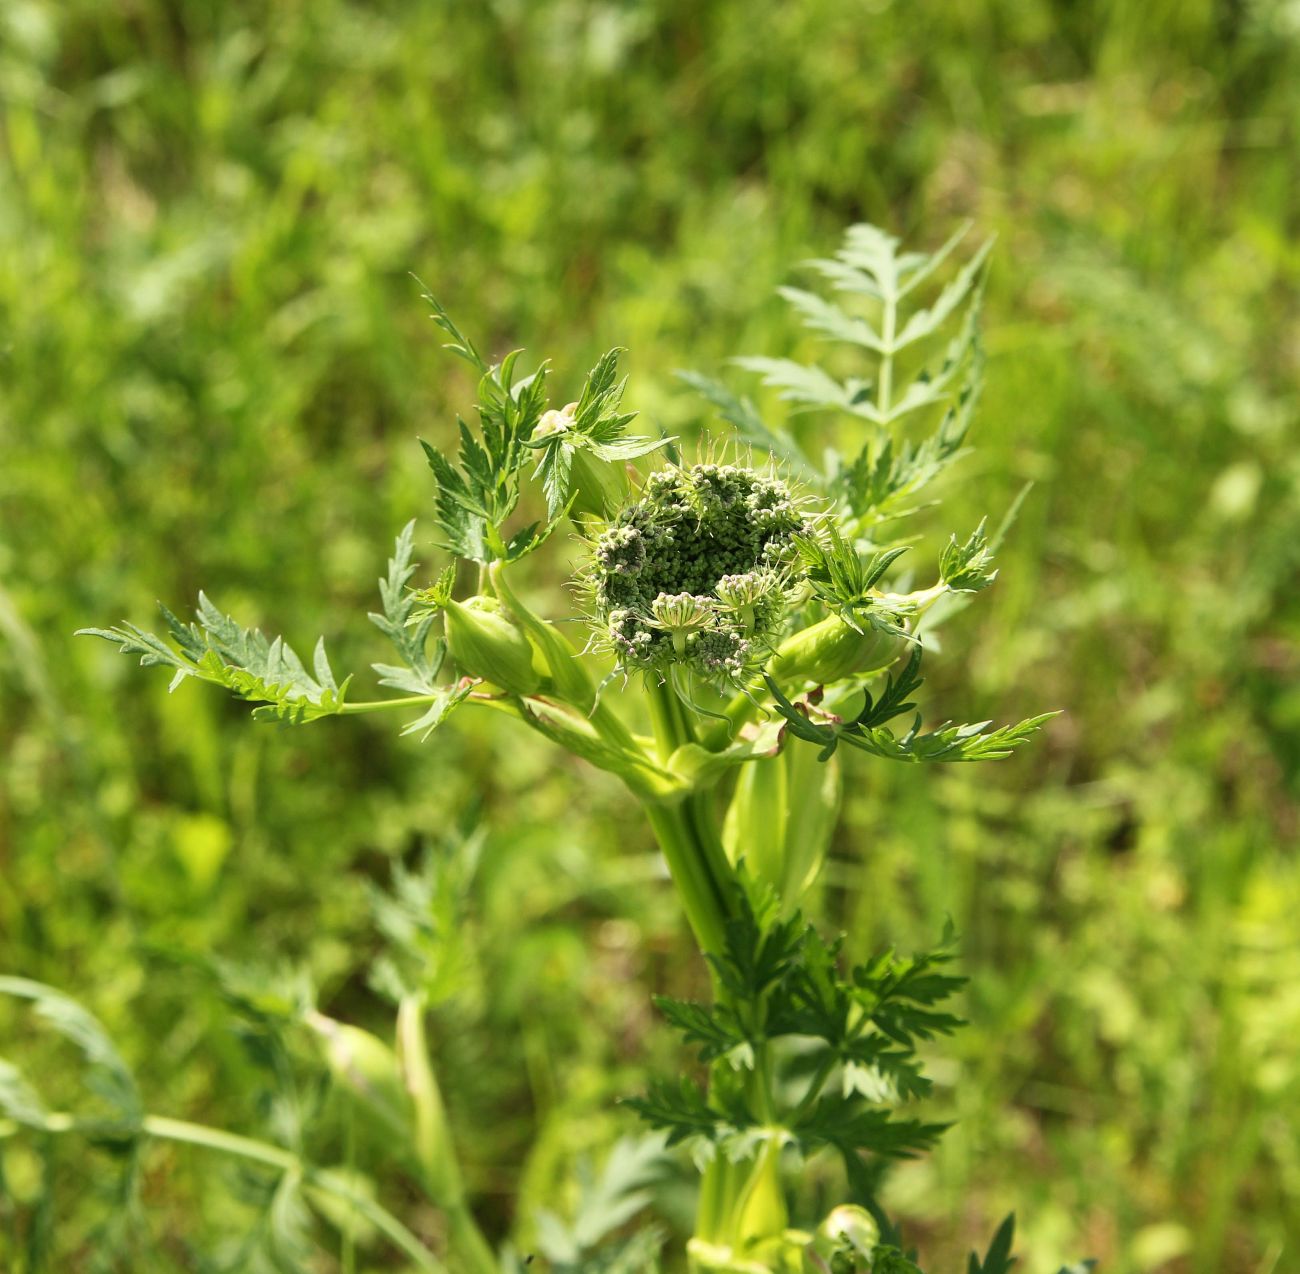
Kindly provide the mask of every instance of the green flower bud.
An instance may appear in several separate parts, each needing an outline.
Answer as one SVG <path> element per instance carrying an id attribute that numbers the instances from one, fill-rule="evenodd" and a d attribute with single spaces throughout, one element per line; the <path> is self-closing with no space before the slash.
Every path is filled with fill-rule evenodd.
<path id="1" fill-rule="evenodd" d="M 517 622 L 533 645 L 535 653 L 534 666 L 540 663 L 545 675 L 550 678 L 554 692 L 561 698 L 580 708 L 586 713 L 600 716 L 602 722 L 613 729 L 621 742 L 632 744 L 630 733 L 618 730 L 617 721 L 600 712 L 596 689 L 579 654 L 555 625 L 542 619 L 525 605 L 513 590 L 506 564 L 498 561 L 490 567 L 491 582 L 508 615 Z"/>
<path id="2" fill-rule="evenodd" d="M 870 1257 L 879 1242 L 880 1237 L 879 1226 L 874 1218 L 865 1208 L 855 1205 L 841 1205 L 832 1210 L 819 1228 L 818 1234 L 836 1241 L 853 1252 L 855 1256 Z"/>
<path id="3" fill-rule="evenodd" d="M 534 649 L 526 634 L 509 619 L 496 599 L 478 596 L 464 602 L 448 601 L 445 605 L 445 627 L 449 653 L 466 672 L 514 694 L 525 695 L 534 693 L 541 685 L 541 677 L 535 665 Z"/>
<path id="4" fill-rule="evenodd" d="M 404 1136 L 409 1134 L 412 1115 L 412 1104 L 405 1087 L 394 1051 L 376 1036 L 362 1029 L 342 1023 L 313 1010 L 305 1015 L 304 1021 L 322 1040 L 327 1064 L 336 1081 L 395 1131 Z"/>
<path id="5" fill-rule="evenodd" d="M 769 674 L 780 684 L 793 685 L 811 681 L 825 685 L 853 675 L 861 675 L 881 670 L 895 661 L 904 649 L 904 639 L 875 629 L 862 633 L 852 628 L 838 616 L 831 615 L 783 641 L 768 667 Z"/>
<path id="6" fill-rule="evenodd" d="M 840 806 L 840 772 L 835 759 L 821 763 L 814 748 L 787 745 L 776 757 L 747 762 L 740 770 L 734 793 L 724 820 L 723 844 L 733 864 L 743 858 L 748 872 L 758 881 L 771 887 L 780 900 L 783 915 L 794 911 L 822 868 Z"/>
<path id="7" fill-rule="evenodd" d="M 832 1210 L 819 1228 L 812 1241 L 803 1250 L 803 1274 L 866 1274 L 871 1267 L 872 1256 L 879 1242 L 879 1228 L 873 1217 L 865 1209 L 855 1205 L 842 1205 Z"/>

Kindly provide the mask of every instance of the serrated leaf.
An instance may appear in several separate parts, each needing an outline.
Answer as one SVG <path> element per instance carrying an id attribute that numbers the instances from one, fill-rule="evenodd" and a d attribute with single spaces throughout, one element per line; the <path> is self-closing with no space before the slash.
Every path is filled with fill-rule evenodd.
<path id="1" fill-rule="evenodd" d="M 675 375 L 715 406 L 724 420 L 735 428 L 742 440 L 766 453 L 801 467 L 810 468 L 809 462 L 796 441 L 785 431 L 769 427 L 764 422 L 750 399 L 736 396 L 719 381 L 698 373 L 679 370 Z"/>
<path id="2" fill-rule="evenodd" d="M 888 1111 L 863 1106 L 856 1098 L 837 1095 L 821 1097 L 794 1130 L 794 1134 L 807 1153 L 822 1147 L 833 1147 L 844 1153 L 869 1153 L 885 1158 L 909 1158 L 933 1145 L 949 1125 L 894 1118 Z"/>
<path id="3" fill-rule="evenodd" d="M 791 287 L 780 287 L 777 292 L 799 312 L 806 326 L 835 339 L 865 347 L 879 353 L 887 349 L 881 337 L 864 318 L 852 315 L 814 293 Z"/>
<path id="4" fill-rule="evenodd" d="M 396 539 L 386 576 L 378 581 L 383 613 L 369 612 L 369 618 L 390 640 L 403 662 L 400 666 L 381 663 L 371 664 L 380 675 L 380 684 L 416 694 L 436 693 L 436 679 L 445 657 L 445 641 L 437 639 L 431 653 L 428 647 L 430 633 L 435 617 L 433 612 L 415 619 L 417 596 L 407 585 L 417 568 L 414 559 L 414 530 L 416 522 L 408 522 Z M 450 587 L 445 573 L 442 582 Z"/>
<path id="5" fill-rule="evenodd" d="M 115 643 L 123 653 L 138 654 L 143 666 L 167 666 L 175 669 L 172 690 L 186 677 L 195 677 L 224 687 L 255 705 L 254 717 L 294 724 L 315 720 L 342 711 L 351 677 L 336 683 L 322 639 L 316 643 L 313 660 L 316 677 L 311 676 L 295 651 L 279 637 L 269 640 L 258 630 L 245 628 L 223 613 L 201 591 L 197 611 L 198 624 L 183 625 L 167 608 L 161 608 L 177 648 L 129 623 L 113 629 L 86 629 L 79 632 Z"/>
<path id="6" fill-rule="evenodd" d="M 933 306 L 913 313 L 899 333 L 893 344 L 892 351 L 898 351 L 936 332 L 967 297 L 978 280 L 993 243 L 992 239 L 985 241 L 952 281 L 943 290 Z"/>
<path id="7" fill-rule="evenodd" d="M 831 408 L 844 410 L 878 423 L 885 419 L 868 396 L 869 387 L 864 384 L 842 384 L 819 367 L 801 364 L 789 359 L 758 357 L 739 357 L 732 360 L 736 365 L 760 375 L 765 385 L 777 389 L 781 398 L 811 408 Z"/>
<path id="8" fill-rule="evenodd" d="M 991 1243 L 982 1262 L 974 1251 L 969 1255 L 968 1274 L 1007 1274 L 1017 1262 L 1011 1251 L 1014 1239 L 1015 1219 L 1013 1213 L 1004 1218 Z"/>
<path id="9" fill-rule="evenodd" d="M 986 520 L 982 520 L 966 541 L 959 543 L 954 534 L 940 555 L 939 571 L 941 580 L 951 591 L 972 593 L 982 591 L 994 582 L 997 572 L 991 565 L 992 552 L 985 534 Z"/>

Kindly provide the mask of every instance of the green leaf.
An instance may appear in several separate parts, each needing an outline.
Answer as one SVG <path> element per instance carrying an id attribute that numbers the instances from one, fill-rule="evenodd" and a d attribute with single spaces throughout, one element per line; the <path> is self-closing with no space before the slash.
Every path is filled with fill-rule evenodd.
<path id="1" fill-rule="evenodd" d="M 560 412 L 548 412 L 526 446 L 540 454 L 535 476 L 541 478 L 550 519 L 561 519 L 577 494 L 573 482 L 575 454 L 585 452 L 592 464 L 622 464 L 666 446 L 669 439 L 629 435 L 628 426 L 636 415 L 619 411 L 627 379 L 617 380 L 618 359 L 623 350 L 616 348 L 605 353 L 588 374 L 580 399 Z"/>
<path id="2" fill-rule="evenodd" d="M 467 699 L 472 692 L 474 683 L 466 678 L 453 685 L 435 687 L 432 692 L 436 697 L 425 712 L 417 719 L 404 726 L 401 732 L 403 736 L 419 733 L 421 742 L 426 741 L 432 732 L 444 723 L 448 716 Z"/>
<path id="3" fill-rule="evenodd" d="M 416 694 L 431 694 L 437 691 L 436 678 L 445 659 L 446 641 L 440 638 L 434 642 L 432 653 L 428 651 L 428 640 L 436 615 L 431 611 L 416 618 L 417 595 L 407 584 L 417 568 L 413 559 L 415 521 L 411 520 L 396 539 L 393 555 L 388 561 L 387 576 L 379 581 L 383 613 L 369 612 L 369 618 L 391 641 L 402 661 L 400 666 L 377 663 L 371 665 L 380 675 L 380 684 Z"/>
<path id="4" fill-rule="evenodd" d="M 933 306 L 916 312 L 909 318 L 894 342 L 893 349 L 897 351 L 936 332 L 971 293 L 979 278 L 993 243 L 991 239 L 984 242 L 951 283 L 946 286 Z"/>
<path id="5" fill-rule="evenodd" d="M 50 986 L 23 978 L 0 976 L 0 994 L 29 1001 L 37 1015 L 50 1027 L 77 1047 L 87 1062 L 86 1086 L 107 1104 L 111 1114 L 107 1129 L 117 1134 L 131 1134 L 138 1130 L 143 1118 L 143 1110 L 135 1080 L 105 1030 L 95 1017 L 70 997 Z M 6 1064 L 0 1072 L 0 1104 L 13 1119 L 39 1127 L 43 1125 L 33 1122 L 44 1114 L 39 1098 L 11 1065 Z"/>
<path id="6" fill-rule="evenodd" d="M 940 555 L 939 572 L 941 581 L 952 591 L 970 593 L 979 592 L 991 585 L 997 577 L 997 571 L 991 567 L 992 551 L 985 533 L 986 519 L 983 519 L 963 544 L 959 542 L 954 534 Z"/>
<path id="7" fill-rule="evenodd" d="M 1016 723 L 989 730 L 990 721 L 962 724 L 947 723 L 929 732 L 921 732 L 919 713 L 908 731 L 897 737 L 886 727 L 843 729 L 838 736 L 849 744 L 873 755 L 902 762 L 969 762 L 1003 759 L 1030 740 L 1047 721 L 1060 714 L 1049 712 Z"/>
<path id="8" fill-rule="evenodd" d="M 996 1233 L 983 1260 L 979 1259 L 976 1253 L 972 1252 L 969 1257 L 968 1266 L 968 1274 L 1007 1274 L 1017 1262 L 1011 1251 L 1014 1238 L 1015 1219 L 1013 1214 L 1009 1214 L 1003 1221 Z"/>
<path id="9" fill-rule="evenodd" d="M 780 287 L 777 292 L 799 312 L 807 327 L 838 340 L 862 346 L 879 353 L 887 349 L 881 337 L 865 319 L 849 314 L 839 307 L 812 293 L 794 287 Z"/>
<path id="10" fill-rule="evenodd" d="M 686 1043 L 698 1047 L 700 1060 L 706 1063 L 729 1055 L 733 1065 L 752 1066 L 753 1057 L 752 1046 L 733 1010 L 725 1005 L 708 1006 L 657 995 L 653 1002 L 670 1024 L 681 1033 Z"/>
<path id="11" fill-rule="evenodd" d="M 843 410 L 880 424 L 885 420 L 870 397 L 871 384 L 861 381 L 850 381 L 843 384 L 819 367 L 805 365 L 787 359 L 751 356 L 732 359 L 735 364 L 760 375 L 765 385 L 779 390 L 781 399 L 797 403 L 807 408 L 827 408 Z"/>
<path id="12" fill-rule="evenodd" d="M 917 1039 L 928 1040 L 939 1034 L 949 1034 L 963 1023 L 960 1018 L 934 1008 L 966 984 L 966 978 L 942 972 L 942 967 L 955 959 L 955 940 L 949 925 L 938 949 L 904 959 L 888 949 L 852 971 L 852 994 L 874 1027 L 906 1049 L 914 1049 Z"/>
<path id="13" fill-rule="evenodd" d="M 737 888 L 735 913 L 724 924 L 724 951 L 705 954 L 722 983 L 731 994 L 744 1001 L 756 1001 L 788 974 L 798 956 L 804 925 L 798 914 L 766 928 L 761 925 L 746 892 Z"/>
<path id="14" fill-rule="evenodd" d="M 458 420 L 459 446 L 456 465 L 431 444 L 420 440 L 437 485 L 435 505 L 442 546 L 458 556 L 485 565 L 508 554 L 505 527 L 519 502 L 520 473 L 530 454 L 528 444 L 545 408 L 547 371 L 545 363 L 529 376 L 516 379 L 520 351 L 511 352 L 500 364 L 489 367 L 437 303 L 429 298 L 435 309 L 435 321 L 454 338 L 448 347 L 481 372 L 477 388 L 479 427 L 477 433 L 463 420 Z"/>
<path id="15" fill-rule="evenodd" d="M 161 608 L 175 646 L 128 623 L 109 629 L 82 629 L 78 634 L 98 637 L 116 644 L 122 653 L 139 655 L 141 666 L 168 666 L 175 669 L 172 690 L 189 676 L 223 686 L 256 705 L 254 717 L 292 723 L 308 722 L 342 711 L 351 677 L 339 684 L 330 666 L 321 637 L 313 650 L 313 677 L 294 650 L 279 637 L 269 640 L 257 629 L 245 629 L 200 593 L 196 624 L 185 625 L 165 607 Z"/>
<path id="16" fill-rule="evenodd" d="M 652 1127 L 667 1133 L 666 1143 L 669 1147 L 696 1135 L 712 1141 L 730 1131 L 732 1126 L 721 1112 L 713 1108 L 699 1085 L 687 1077 L 682 1076 L 674 1080 L 652 1080 L 645 1097 L 622 1098 L 621 1103 L 633 1110 Z"/>
<path id="17" fill-rule="evenodd" d="M 452 339 L 442 347 L 451 351 L 482 373 L 488 370 L 487 365 L 481 357 L 471 341 L 462 333 L 441 304 L 417 278 L 416 281 L 422 288 L 421 298 L 432 308 L 434 323 Z"/>
<path id="18" fill-rule="evenodd" d="M 949 1125 L 894 1118 L 888 1111 L 866 1107 L 855 1097 L 831 1095 L 820 1098 L 793 1131 L 796 1138 L 807 1153 L 826 1147 L 833 1147 L 843 1153 L 869 1153 L 885 1158 L 910 1158 L 933 1145 Z"/>
<path id="19" fill-rule="evenodd" d="M 614 1274 L 614 1270 L 642 1270 L 643 1266 L 623 1265 L 636 1254 L 645 1255 L 645 1241 L 637 1236 L 611 1246 L 602 1242 L 646 1207 L 653 1197 L 646 1188 L 661 1171 L 664 1163 L 664 1139 L 654 1134 L 638 1138 L 624 1137 L 613 1146 L 599 1174 L 593 1174 L 585 1161 L 578 1165 L 578 1197 L 571 1221 L 564 1221 L 553 1212 L 542 1210 L 537 1215 L 539 1247 L 558 1274 Z M 636 1243 L 640 1253 L 630 1251 L 627 1244 Z M 660 1241 L 656 1233 L 652 1248 L 657 1249 Z"/>
<path id="20" fill-rule="evenodd" d="M 907 698 L 923 684 L 919 671 L 923 653 L 920 643 L 913 645 L 908 662 L 898 674 L 890 673 L 887 678 L 886 688 L 875 698 L 868 691 L 865 703 L 854 724 L 864 728 L 876 727 L 906 712 L 913 711 L 916 705 Z"/>
<path id="21" fill-rule="evenodd" d="M 786 431 L 766 426 L 750 399 L 734 395 L 721 382 L 701 374 L 687 371 L 677 371 L 677 377 L 695 390 L 716 407 L 723 419 L 733 427 L 744 442 L 766 453 L 802 469 L 811 469 L 810 463 L 793 437 Z"/>
<path id="22" fill-rule="evenodd" d="M 882 613 L 884 609 L 873 591 L 893 563 L 908 550 L 903 546 L 896 546 L 864 559 L 832 522 L 818 535 L 796 535 L 794 544 L 814 596 L 853 627 L 862 630 L 862 622 L 882 621 L 878 625 L 890 631 L 899 631 L 892 618 Z"/>

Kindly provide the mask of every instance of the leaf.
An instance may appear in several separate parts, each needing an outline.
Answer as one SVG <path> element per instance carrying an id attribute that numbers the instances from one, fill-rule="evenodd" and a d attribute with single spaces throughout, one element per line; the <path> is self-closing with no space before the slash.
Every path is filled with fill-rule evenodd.
<path id="1" fill-rule="evenodd" d="M 928 1040 L 939 1034 L 949 1034 L 962 1024 L 962 1019 L 935 1008 L 966 983 L 965 977 L 943 973 L 940 969 L 954 959 L 954 937 L 948 927 L 938 950 L 903 958 L 887 950 L 852 971 L 852 994 L 875 1028 L 907 1050 L 914 1049 L 917 1039 Z"/>
<path id="2" fill-rule="evenodd" d="M 786 431 L 771 428 L 764 423 L 751 400 L 734 395 L 721 382 L 698 373 L 679 370 L 676 374 L 679 379 L 694 389 L 715 406 L 724 420 L 735 428 L 743 441 L 777 458 L 785 460 L 798 467 L 811 468 L 810 463 L 795 440 Z"/>
<path id="3" fill-rule="evenodd" d="M 890 673 L 884 690 L 875 699 L 868 691 L 865 704 L 853 725 L 865 728 L 876 727 L 906 712 L 914 710 L 916 705 L 907 698 L 923 684 L 919 671 L 923 653 L 923 647 L 919 643 L 913 646 L 908 662 L 898 674 Z"/>
<path id="4" fill-rule="evenodd" d="M 761 357 L 740 357 L 731 360 L 737 365 L 762 376 L 764 384 L 779 390 L 782 400 L 795 402 L 811 408 L 837 408 L 879 423 L 885 419 L 868 396 L 869 386 L 862 382 L 842 384 L 819 367 L 801 364 L 791 360 Z"/>
<path id="5" fill-rule="evenodd" d="M 416 281 L 422 288 L 422 299 L 433 309 L 433 320 L 438 327 L 452 339 L 442 347 L 451 351 L 482 373 L 489 369 L 470 340 L 462 333 L 441 304 L 417 277 Z"/>
<path id="6" fill-rule="evenodd" d="M 746 892 L 737 888 L 735 913 L 724 924 L 724 950 L 719 953 L 705 953 L 724 987 L 740 1000 L 757 1001 L 792 969 L 802 939 L 803 923 L 797 914 L 780 923 L 764 928 L 760 923 Z"/>
<path id="7" fill-rule="evenodd" d="M 840 731 L 835 725 L 815 723 L 811 720 L 805 702 L 796 704 L 786 697 L 771 676 L 765 673 L 764 680 L 778 714 L 785 719 L 787 730 L 796 737 L 819 746 L 822 750 L 818 759 L 826 762 L 835 751 L 838 744 Z"/>
<path id="8" fill-rule="evenodd" d="M 960 225 L 940 248 L 929 254 L 916 254 L 916 260 L 906 271 L 906 281 L 899 290 L 900 298 L 907 295 L 934 273 L 969 232 L 973 223 L 968 219 Z"/>
<path id="9" fill-rule="evenodd" d="M 401 732 L 403 736 L 419 733 L 421 742 L 426 741 L 432 732 L 443 724 L 452 711 L 467 699 L 472 692 L 474 683 L 466 678 L 454 685 L 437 687 L 431 692 L 437 696 L 425 712 L 417 719 L 404 726 Z"/>
<path id="10" fill-rule="evenodd" d="M 870 613 L 883 609 L 873 591 L 891 565 L 908 550 L 903 546 L 897 546 L 875 554 L 865 560 L 831 522 L 820 535 L 796 535 L 794 544 L 814 596 L 853 627 L 862 631 L 861 621 L 870 619 Z M 889 622 L 881 625 L 892 630 L 896 626 Z"/>
<path id="11" fill-rule="evenodd" d="M 432 655 L 428 650 L 428 639 L 436 615 L 431 612 L 413 620 L 417 599 L 415 592 L 409 589 L 408 583 L 417 568 L 413 559 L 415 520 L 406 524 L 396 540 L 392 557 L 388 561 L 387 576 L 378 581 L 383 613 L 369 612 L 369 618 L 391 641 L 402 661 L 400 666 L 376 663 L 371 665 L 380 675 L 380 684 L 416 694 L 429 694 L 437 692 L 436 679 L 444 660 L 446 651 L 445 640 L 435 640 Z"/>
<path id="12" fill-rule="evenodd" d="M 927 733 L 920 732 L 920 715 L 906 733 L 898 738 L 886 727 L 844 729 L 838 736 L 851 745 L 876 756 L 903 762 L 968 762 L 1003 759 L 1030 740 L 1046 722 L 1060 713 L 1047 712 L 1016 723 L 989 730 L 987 721 L 960 725 L 947 723 Z"/>
<path id="13" fill-rule="evenodd" d="M 959 542 L 954 534 L 940 555 L 939 572 L 941 581 L 953 592 L 972 593 L 982 591 L 994 582 L 998 571 L 991 568 L 992 554 L 985 532 L 986 520 L 984 518 L 963 544 Z"/>
<path id="14" fill-rule="evenodd" d="M 1017 1262 L 1011 1252 L 1014 1236 L 1015 1221 L 1014 1214 L 1009 1214 L 999 1227 L 982 1262 L 974 1252 L 970 1254 L 968 1264 L 968 1274 L 1006 1274 Z"/>
<path id="15" fill-rule="evenodd" d="M 626 1223 L 649 1203 L 652 1197 L 646 1187 L 660 1171 L 664 1163 L 664 1138 L 655 1135 L 622 1138 L 613 1146 L 599 1174 L 593 1175 L 586 1163 L 578 1164 L 578 1198 L 571 1223 L 551 1212 L 542 1210 L 538 1215 L 539 1245 L 544 1256 L 563 1274 L 593 1274 L 619 1267 L 612 1264 L 629 1256 L 626 1243 L 601 1250 L 602 1241 Z"/>
<path id="16" fill-rule="evenodd" d="M 748 1057 L 748 1065 L 752 1066 L 752 1050 L 744 1030 L 729 1007 L 721 1005 L 711 1007 L 656 995 L 653 1002 L 670 1024 L 681 1033 L 686 1043 L 698 1047 L 700 1060 L 706 1063 L 734 1053 L 742 1064 Z"/>
<path id="17" fill-rule="evenodd" d="M 993 244 L 991 239 L 985 241 L 953 280 L 946 286 L 933 306 L 916 312 L 910 317 L 893 343 L 892 350 L 897 351 L 936 332 L 972 291 L 980 275 Z"/>
<path id="18" fill-rule="evenodd" d="M 476 391 L 479 425 L 477 433 L 463 420 L 458 420 L 459 445 L 456 464 L 430 443 L 420 440 L 437 485 L 435 505 L 443 547 L 463 558 L 485 565 L 506 556 L 505 526 L 518 505 L 520 473 L 529 456 L 528 445 L 546 404 L 547 365 L 543 364 L 530 375 L 516 380 L 520 351 L 512 351 L 500 364 L 489 367 L 437 303 L 428 298 L 435 307 L 435 321 L 454 338 L 448 347 L 481 372 Z"/>
<path id="19" fill-rule="evenodd" d="M 0 976 L 0 994 L 30 1001 L 36 1013 L 48 1026 L 75 1045 L 83 1055 L 88 1065 L 87 1086 L 108 1105 L 112 1116 L 110 1127 L 116 1133 L 133 1134 L 141 1125 L 144 1113 L 134 1079 L 111 1040 L 97 1019 L 78 1003 L 53 987 L 23 978 Z M 13 1067 L 6 1063 L 0 1073 L 0 1103 L 12 1117 L 26 1124 L 43 1113 L 39 1098 Z"/>
<path id="20" fill-rule="evenodd" d="M 887 348 L 881 337 L 864 318 L 850 315 L 839 307 L 812 293 L 794 287 L 780 287 L 777 293 L 799 312 L 806 326 L 838 340 L 862 346 L 878 353 L 884 352 Z"/>
<path id="21" fill-rule="evenodd" d="M 189 676 L 223 686 L 256 705 L 255 719 L 272 719 L 287 723 L 302 723 L 341 712 L 351 677 L 337 683 L 326 654 L 323 639 L 318 640 L 313 655 L 314 676 L 309 673 L 299 656 L 282 638 L 267 639 L 259 630 L 245 628 L 223 613 L 201 592 L 197 612 L 198 624 L 185 625 L 165 607 L 160 607 L 176 647 L 168 646 L 164 640 L 129 623 L 110 629 L 82 629 L 78 634 L 98 637 L 116 644 L 122 653 L 139 655 L 141 666 L 170 666 L 176 670 L 171 689 Z"/>
<path id="22" fill-rule="evenodd" d="M 933 1145 L 949 1125 L 894 1118 L 888 1111 L 864 1107 L 857 1098 L 832 1095 L 821 1097 L 793 1131 L 796 1138 L 808 1153 L 823 1147 L 834 1147 L 842 1153 L 868 1153 L 887 1158 L 909 1158 Z"/>
<path id="23" fill-rule="evenodd" d="M 730 1126 L 720 1112 L 713 1108 L 699 1085 L 687 1077 L 682 1076 L 674 1080 L 653 1080 L 644 1098 L 622 1098 L 621 1103 L 633 1110 L 652 1127 L 667 1133 L 666 1145 L 670 1147 L 695 1135 L 711 1141 L 715 1140 Z"/>

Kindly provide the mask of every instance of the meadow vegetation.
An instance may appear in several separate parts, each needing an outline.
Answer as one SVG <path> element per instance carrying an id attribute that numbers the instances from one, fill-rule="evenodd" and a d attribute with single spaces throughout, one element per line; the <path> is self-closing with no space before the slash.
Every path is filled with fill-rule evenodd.
<path id="1" fill-rule="evenodd" d="M 718 377 L 780 419 L 788 409 L 727 359 L 742 351 L 813 360 L 820 349 L 774 292 L 861 220 L 933 249 L 964 219 L 996 239 L 983 302 L 987 367 L 973 455 L 944 482 L 945 529 L 970 527 L 1032 484 L 981 604 L 950 619 L 926 689 L 946 717 L 1012 720 L 1063 707 L 1035 745 L 999 765 L 940 770 L 845 756 L 846 802 L 817 903 L 852 955 L 925 946 L 946 914 L 959 932 L 967 1027 L 938 1052 L 936 1111 L 959 1121 L 932 1152 L 893 1171 L 886 1198 L 935 1269 L 952 1268 L 1014 1208 L 1027 1274 L 1088 1254 L 1117 1274 L 1280 1274 L 1300 1249 L 1300 866 L 1295 853 L 1300 772 L 1300 464 L 1298 460 L 1300 21 L 1289 4 L 797 3 L 228 4 L 10 0 L 0 23 L 0 970 L 61 988 L 103 1021 L 153 1110 L 371 1166 L 386 1204 L 436 1244 L 446 1219 L 383 1172 L 386 1137 L 331 1086 L 319 1042 L 327 1021 L 391 1033 L 391 989 L 418 967 L 432 1001 L 429 1034 L 474 1213 L 490 1239 L 526 1254 L 576 1216 L 584 1178 L 636 1124 L 614 1101 L 681 1065 L 677 1042 L 650 995 L 698 996 L 705 979 L 653 841 L 618 782 L 477 713 L 421 742 L 379 718 L 251 728 L 244 704 L 141 673 L 75 628 L 154 616 L 204 588 L 228 611 L 306 647 L 323 626 L 340 668 L 385 659 L 382 637 L 364 622 L 391 541 L 413 514 L 432 570 L 433 485 L 415 435 L 448 446 L 475 375 L 443 352 L 415 272 L 494 358 L 526 344 L 575 389 L 603 351 L 620 345 L 639 426 L 694 440 L 717 416 L 675 371 Z M 270 1214 L 260 1180 L 176 1145 L 154 1146 L 135 1166 L 144 1210 L 122 1212 L 113 1143 L 39 1145 L 0 1122 L 0 1268 L 251 1268 L 231 1238 Z M 19 1003 L 0 1002 L 0 1055 L 41 1079 L 51 1103 L 84 1101 L 77 1055 Z M 686 1177 L 656 1186 L 658 1214 L 689 1229 Z M 557 609 L 567 570 L 529 583 Z M 318 1268 L 271 1244 L 282 1268 Z"/>

